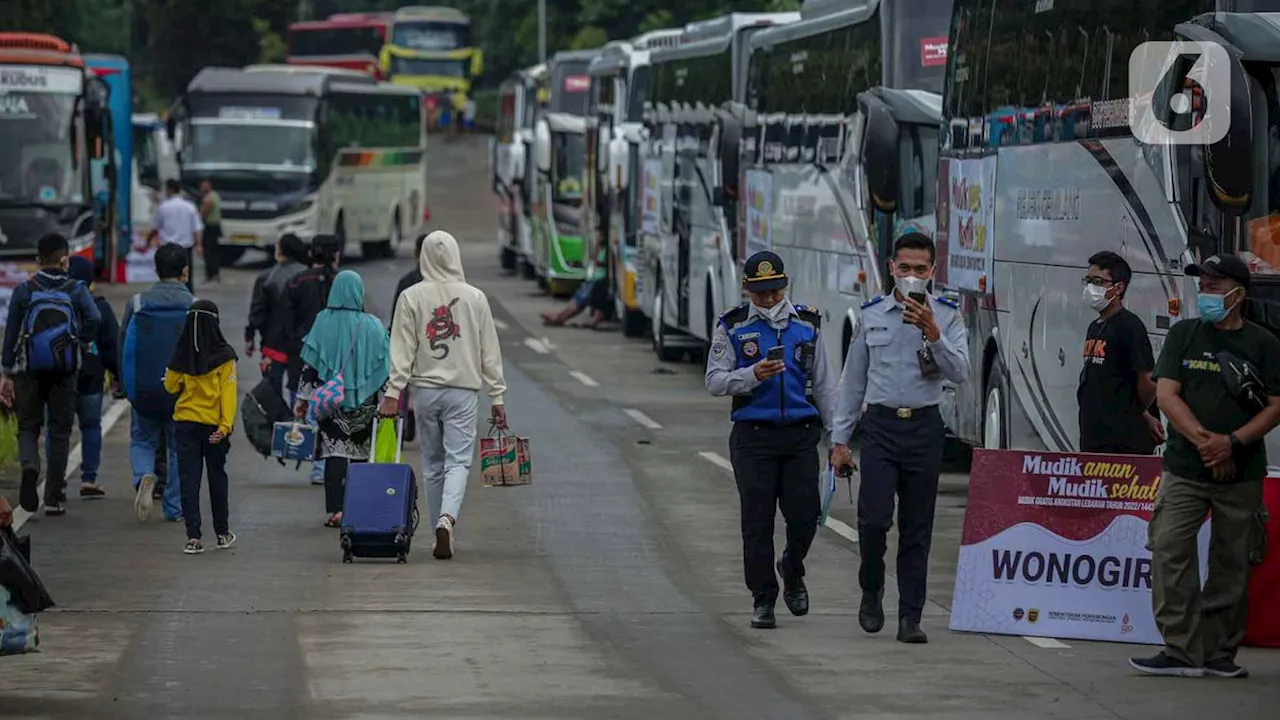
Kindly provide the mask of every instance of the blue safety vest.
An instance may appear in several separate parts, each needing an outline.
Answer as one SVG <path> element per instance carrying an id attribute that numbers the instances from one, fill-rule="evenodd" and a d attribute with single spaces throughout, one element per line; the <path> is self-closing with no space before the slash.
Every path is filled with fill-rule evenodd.
<path id="1" fill-rule="evenodd" d="M 733 396 L 732 421 L 761 422 L 783 425 L 795 424 L 818 416 L 819 412 L 813 400 L 811 375 L 817 350 L 817 338 L 820 325 L 820 314 L 805 306 L 793 303 L 798 315 L 790 318 L 785 328 L 776 330 L 766 319 L 758 317 L 749 318 L 749 305 L 744 304 L 725 313 L 720 320 L 732 345 L 739 369 L 752 366 L 764 358 L 770 348 L 780 345 L 784 346 L 785 371 L 779 375 L 764 381 L 749 395 Z"/>

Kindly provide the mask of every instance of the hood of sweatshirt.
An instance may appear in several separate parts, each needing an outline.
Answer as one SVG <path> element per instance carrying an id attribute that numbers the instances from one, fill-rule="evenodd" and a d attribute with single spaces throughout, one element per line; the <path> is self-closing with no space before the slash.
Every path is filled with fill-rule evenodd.
<path id="1" fill-rule="evenodd" d="M 424 240 L 419 260 L 419 265 L 423 280 L 427 282 L 466 282 L 462 266 L 459 247 L 456 240 L 450 233 L 437 230 L 429 234 Z"/>

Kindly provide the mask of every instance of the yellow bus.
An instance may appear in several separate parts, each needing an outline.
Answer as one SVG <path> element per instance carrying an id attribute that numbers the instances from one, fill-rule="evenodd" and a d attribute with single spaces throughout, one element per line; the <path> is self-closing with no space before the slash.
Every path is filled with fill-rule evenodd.
<path id="1" fill-rule="evenodd" d="M 465 108 L 472 80 L 483 71 L 482 51 L 478 44 L 472 44 L 471 21 L 467 15 L 453 8 L 434 6 L 410 6 L 399 8 L 394 14 L 379 59 L 379 68 L 384 77 L 395 83 L 419 88 L 427 97 L 427 106 L 434 109 L 437 119 L 447 110 L 456 116 Z"/>

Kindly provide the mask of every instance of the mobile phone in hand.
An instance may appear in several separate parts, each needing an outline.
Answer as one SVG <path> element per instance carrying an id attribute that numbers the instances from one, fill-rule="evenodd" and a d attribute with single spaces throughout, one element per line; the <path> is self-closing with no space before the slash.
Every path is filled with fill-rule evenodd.
<path id="1" fill-rule="evenodd" d="M 908 293 L 908 298 L 922 305 L 926 305 L 927 298 L 926 293 L 916 292 Z M 903 322 L 909 324 L 909 323 L 904 314 Z"/>
<path id="2" fill-rule="evenodd" d="M 783 361 L 784 357 L 785 347 L 780 345 L 770 348 L 767 352 L 766 359 L 772 361 Z"/>

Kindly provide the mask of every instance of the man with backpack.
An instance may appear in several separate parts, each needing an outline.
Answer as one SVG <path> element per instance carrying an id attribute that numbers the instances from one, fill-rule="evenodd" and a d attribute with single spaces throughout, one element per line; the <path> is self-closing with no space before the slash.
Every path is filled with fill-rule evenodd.
<path id="1" fill-rule="evenodd" d="M 291 319 L 284 297 L 292 280 L 307 269 L 309 251 L 304 241 L 291 232 L 280 237 L 275 254 L 276 264 L 259 275 L 252 290 L 249 318 L 245 331 L 246 353 L 251 358 L 255 350 L 255 338 L 261 337 L 261 356 L 260 369 L 282 397 L 286 388 L 292 392 L 296 390 L 298 377 L 290 372 L 287 384 L 285 377 L 293 358 L 300 352 L 291 323 Z"/>
<path id="2" fill-rule="evenodd" d="M 164 389 L 163 378 L 169 361 L 185 326 L 187 313 L 194 297 L 187 286 L 191 270 L 187 248 L 170 243 L 161 246 L 154 255 L 158 281 L 149 289 L 133 297 L 126 307 L 121 321 L 120 368 L 126 394 L 132 406 L 130 461 L 135 491 L 135 511 L 140 521 L 147 520 L 151 512 L 156 481 L 156 455 L 163 442 L 167 450 L 167 476 L 162 502 L 164 519 L 173 522 L 182 520 L 174 423 L 172 419 L 175 398 Z"/>
<path id="3" fill-rule="evenodd" d="M 19 452 L 22 471 L 19 501 L 24 510 L 35 513 L 39 504 L 38 482 L 40 473 L 39 446 L 47 408 L 50 428 L 48 470 L 44 501 L 47 516 L 62 516 L 66 509 L 66 471 L 75 412 L 76 378 L 80 367 L 82 342 L 96 337 L 101 316 L 86 286 L 67 275 L 70 250 L 66 237 L 50 233 L 37 241 L 39 270 L 33 278 L 15 288 L 11 297 L 0 362 L 0 401 L 16 410 L 19 429 Z"/>

